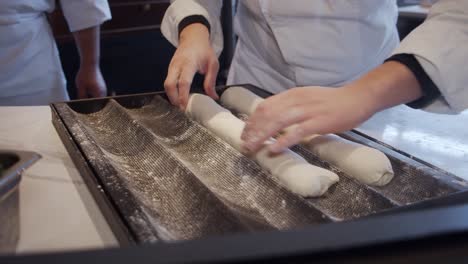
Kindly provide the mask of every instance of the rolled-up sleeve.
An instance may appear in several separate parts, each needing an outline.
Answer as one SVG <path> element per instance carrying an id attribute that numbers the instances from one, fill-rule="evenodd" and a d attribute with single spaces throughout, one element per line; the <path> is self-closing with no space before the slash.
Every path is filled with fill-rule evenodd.
<path id="1" fill-rule="evenodd" d="M 424 110 L 439 112 L 460 112 L 468 108 L 468 75 L 466 69 L 468 65 L 468 0 L 439 0 L 431 9 L 426 21 L 407 36 L 393 54 L 413 54 L 427 74 L 437 86 L 442 96 L 432 104 L 424 108 Z"/>
<path id="2" fill-rule="evenodd" d="M 68 24 L 70 31 L 73 32 L 92 27 L 100 25 L 107 20 L 111 19 L 111 14 L 108 2 L 107 0 L 60 0 L 60 2 L 63 12 Z"/>
<path id="3" fill-rule="evenodd" d="M 164 16 L 161 28 L 163 34 L 174 46 L 178 47 L 179 37 L 179 23 L 185 18 L 190 16 L 199 15 L 203 16 L 210 24 L 210 39 L 217 55 L 219 56 L 223 48 L 223 35 L 220 20 L 221 9 L 223 1 L 219 0 L 172 0 L 170 5 Z"/>

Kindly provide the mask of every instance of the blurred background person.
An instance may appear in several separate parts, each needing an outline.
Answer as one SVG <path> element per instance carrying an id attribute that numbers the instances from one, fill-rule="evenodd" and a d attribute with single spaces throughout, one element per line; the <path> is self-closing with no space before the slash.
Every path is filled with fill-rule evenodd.
<path id="1" fill-rule="evenodd" d="M 0 105 L 44 105 L 56 101 L 68 100 L 66 84 L 55 41 L 46 15 L 56 8 L 54 0 L 1 0 L 0 6 Z M 100 25 L 111 18 L 110 10 L 107 0 L 85 0 L 81 1 L 67 0 L 61 0 L 60 4 L 70 29 L 73 33 L 74 38 L 80 54 L 80 67 L 75 80 L 77 86 L 79 98 L 106 96 L 106 86 L 99 67 L 100 45 Z"/>

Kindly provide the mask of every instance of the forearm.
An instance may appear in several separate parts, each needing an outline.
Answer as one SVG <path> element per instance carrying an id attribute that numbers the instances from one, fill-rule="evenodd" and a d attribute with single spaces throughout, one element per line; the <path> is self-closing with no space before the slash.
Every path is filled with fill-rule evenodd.
<path id="1" fill-rule="evenodd" d="M 361 94 L 364 101 L 364 105 L 371 114 L 397 105 L 411 102 L 420 98 L 423 94 L 421 87 L 416 77 L 411 70 L 401 63 L 394 61 L 389 61 L 376 68 L 361 78 L 351 83 L 344 88 L 353 90 L 353 92 Z"/>
<path id="2" fill-rule="evenodd" d="M 73 34 L 80 56 L 81 66 L 91 66 L 96 67 L 99 65 L 100 55 L 100 26 L 92 27 L 74 32 Z"/>
<path id="3" fill-rule="evenodd" d="M 84 98 L 105 96 L 107 92 L 106 85 L 99 68 L 100 50 L 100 30 L 99 25 L 74 32 L 73 34 L 78 48 L 81 60 L 81 64 L 75 80 L 78 93 L 78 98 Z"/>

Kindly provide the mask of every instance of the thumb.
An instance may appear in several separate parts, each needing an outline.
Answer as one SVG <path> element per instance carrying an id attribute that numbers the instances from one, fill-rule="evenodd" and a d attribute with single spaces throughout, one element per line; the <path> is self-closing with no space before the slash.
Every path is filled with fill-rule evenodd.
<path id="1" fill-rule="evenodd" d="M 95 84 L 94 87 L 93 86 L 91 90 L 90 88 L 90 95 L 95 98 L 106 96 L 107 95 L 106 91 L 107 92 L 106 86 L 103 86 L 99 84 Z"/>

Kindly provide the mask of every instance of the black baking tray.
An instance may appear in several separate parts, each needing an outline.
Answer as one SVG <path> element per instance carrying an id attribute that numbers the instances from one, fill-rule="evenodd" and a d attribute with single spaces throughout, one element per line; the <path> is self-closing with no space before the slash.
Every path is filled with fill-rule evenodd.
<path id="1" fill-rule="evenodd" d="M 351 131 L 339 135 L 345 138 L 374 147 L 384 152 L 391 160 L 397 175 L 390 185 L 383 188 L 365 186 L 349 179 L 345 176 L 340 178 L 343 183 L 331 188 L 328 195 L 323 198 L 307 199 L 307 204 L 323 213 L 324 221 L 317 221 L 317 225 L 332 225 L 342 221 L 355 221 L 370 216 L 375 217 L 382 214 L 394 214 L 400 211 L 424 209 L 461 203 L 465 203 L 468 199 L 466 183 L 458 177 L 371 138 L 356 131 Z M 113 166 L 104 162 L 97 162 L 95 154 L 103 155 L 102 151 L 97 150 L 93 137 L 86 133 L 84 126 L 75 113 L 82 115 L 91 115 L 104 109 L 111 101 L 128 109 L 137 109 L 152 103 L 156 95 L 166 100 L 164 93 L 150 93 L 145 94 L 95 99 L 83 100 L 52 104 L 53 124 L 77 167 L 96 200 L 121 245 L 136 244 L 147 242 L 165 242 L 157 236 L 159 230 L 154 230 L 151 221 L 134 221 L 134 219 L 144 219 L 145 212 L 138 210 L 141 201 L 127 189 L 120 179 L 112 176 L 119 174 Z M 344 214 L 333 215 L 334 211 L 329 208 L 340 207 L 352 207 L 347 204 L 348 200 L 355 194 L 357 196 L 375 199 L 377 205 L 370 203 L 368 205 L 377 207 L 362 215 Z M 320 166 L 336 170 L 333 166 L 316 159 L 299 146 L 292 148 L 311 162 Z M 269 93 L 259 88 L 249 85 L 241 85 L 263 97 L 268 97 Z M 218 87 L 218 92 L 221 93 L 230 87 Z M 345 197 L 336 194 L 346 192 Z M 252 233 L 250 237 L 255 237 L 259 233 Z M 400 173 L 407 177 L 397 177 Z M 406 185 L 412 188 L 401 188 Z M 340 176 L 345 175 L 338 171 Z M 133 122 L 128 122 L 129 127 Z"/>

